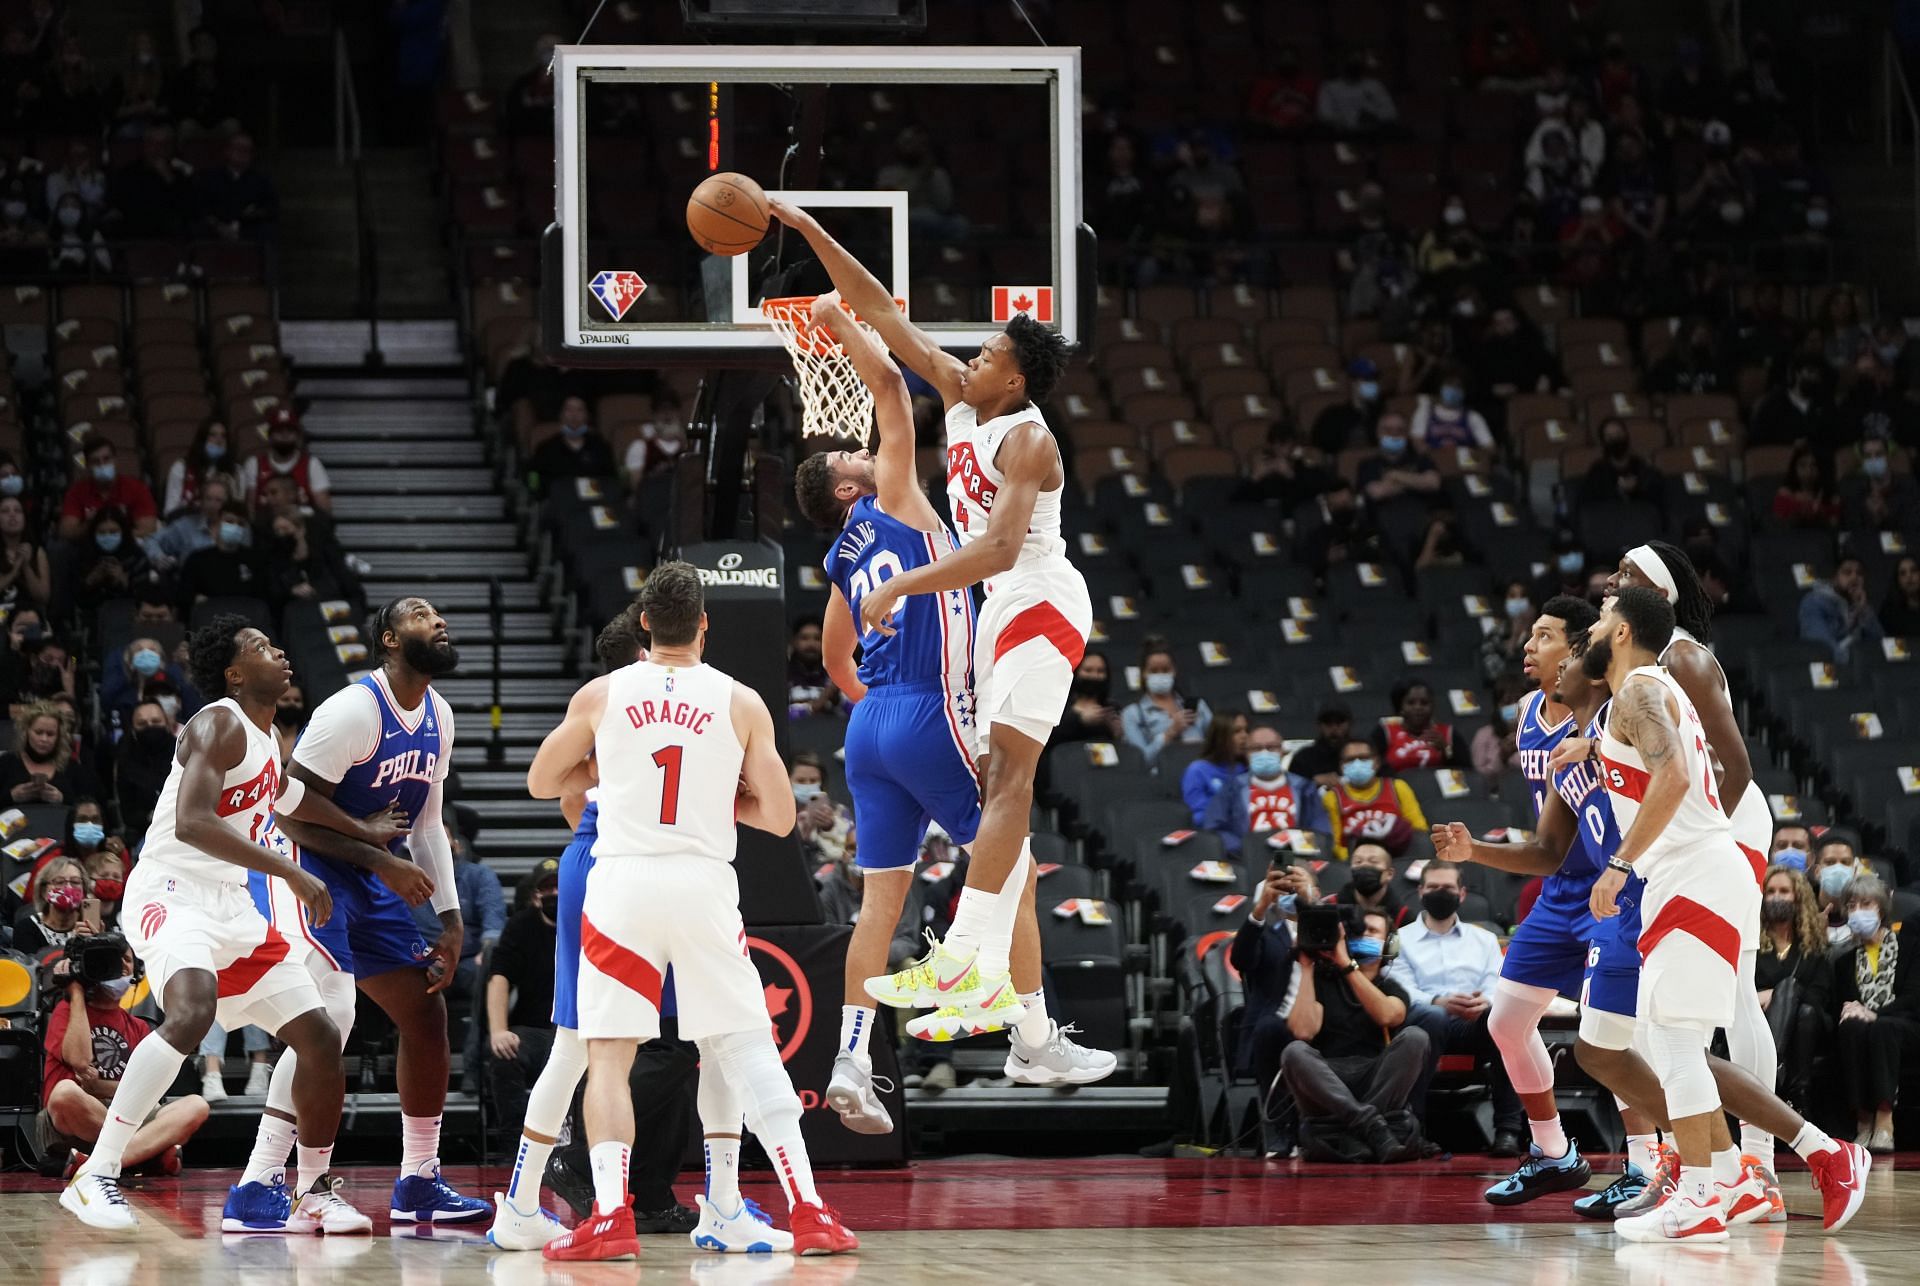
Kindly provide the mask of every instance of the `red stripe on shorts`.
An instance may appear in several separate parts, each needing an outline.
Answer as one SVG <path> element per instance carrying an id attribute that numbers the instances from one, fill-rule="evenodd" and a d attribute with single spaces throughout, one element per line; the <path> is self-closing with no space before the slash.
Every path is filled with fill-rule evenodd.
<path id="1" fill-rule="evenodd" d="M 244 995 L 272 968 L 286 959 L 289 951 L 288 943 L 275 927 L 269 923 L 264 941 L 247 956 L 219 971 L 217 977 L 217 994 L 221 996 Z"/>
<path id="2" fill-rule="evenodd" d="M 1643 929 L 1638 944 L 1643 960 L 1647 959 L 1664 937 L 1673 932 L 1683 932 L 1693 936 L 1736 969 L 1740 947 L 1738 930 L 1722 916 L 1690 898 L 1682 896 L 1669 900 L 1654 921 Z"/>
<path id="3" fill-rule="evenodd" d="M 643 957 L 601 933 L 591 921 L 583 916 L 581 928 L 581 954 L 602 973 L 640 995 L 658 1010 L 660 1004 L 663 982 L 662 974 Z"/>
<path id="4" fill-rule="evenodd" d="M 1751 866 L 1757 883 L 1764 883 L 1764 875 L 1767 863 L 1763 854 L 1757 850 L 1747 845 L 1741 844 L 1736 841 L 1736 846 Z"/>
<path id="5" fill-rule="evenodd" d="M 1046 638 L 1066 659 L 1070 666 L 1077 667 L 1084 654 L 1086 640 L 1052 603 L 1040 602 L 1018 612 L 1001 632 L 995 642 L 994 657 L 996 661 L 1016 647 L 1035 638 Z"/>

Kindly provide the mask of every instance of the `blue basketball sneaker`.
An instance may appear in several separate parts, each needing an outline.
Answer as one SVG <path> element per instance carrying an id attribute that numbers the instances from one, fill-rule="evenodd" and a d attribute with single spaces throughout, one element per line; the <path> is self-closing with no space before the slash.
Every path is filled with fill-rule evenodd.
<path id="1" fill-rule="evenodd" d="M 1573 1202 L 1574 1211 L 1583 1217 L 1611 1221 L 1615 1216 L 1616 1209 L 1637 1197 L 1646 1190 L 1649 1180 L 1646 1174 L 1630 1161 L 1623 1161 L 1623 1172 L 1603 1190 L 1580 1197 Z"/>
<path id="2" fill-rule="evenodd" d="M 463 1196 L 444 1181 L 436 1161 L 430 1173 L 404 1176 L 395 1182 L 390 1207 L 391 1221 L 398 1223 L 466 1223 L 484 1219 L 493 1213 L 493 1207 L 486 1200 Z"/>
<path id="3" fill-rule="evenodd" d="M 689 1235 L 692 1244 L 699 1249 L 721 1253 L 767 1253 L 791 1251 L 794 1246 L 793 1234 L 773 1227 L 763 1210 L 750 1200 L 740 1197 L 740 1210 L 732 1215 L 723 1214 L 703 1193 L 696 1197 L 701 1222 Z"/>
<path id="4" fill-rule="evenodd" d="M 1521 1204 L 1545 1195 L 1584 1187 L 1591 1173 L 1589 1164 L 1581 1157 L 1576 1143 L 1569 1138 L 1567 1155 L 1558 1159 L 1546 1157 L 1537 1144 L 1530 1145 L 1529 1153 L 1513 1174 L 1488 1188 L 1483 1195 L 1488 1203 L 1501 1206 Z"/>
<path id="5" fill-rule="evenodd" d="M 222 1231 L 229 1233 L 275 1233 L 287 1231 L 293 1207 L 293 1199 L 283 1171 L 276 1171 L 270 1176 L 271 1182 L 247 1182 L 230 1187 L 222 1218 Z"/>

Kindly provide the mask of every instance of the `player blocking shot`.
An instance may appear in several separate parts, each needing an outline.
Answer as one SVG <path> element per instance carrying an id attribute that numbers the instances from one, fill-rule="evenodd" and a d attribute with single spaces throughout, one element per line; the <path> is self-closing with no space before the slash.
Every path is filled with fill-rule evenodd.
<path id="1" fill-rule="evenodd" d="M 703 1072 L 722 1075 L 774 1165 L 789 1204 L 794 1249 L 804 1255 L 856 1250 L 859 1243 L 818 1196 L 800 1127 L 802 1108 L 774 1044 L 759 974 L 751 962 L 738 903 L 735 822 L 782 835 L 791 832 L 796 809 L 767 708 L 756 693 L 701 661 L 707 622 L 699 573 L 687 563 L 657 565 L 641 588 L 640 625 L 652 639 L 648 658 L 591 681 L 571 700 L 565 720 L 544 740 L 527 775 L 535 798 L 559 799 L 598 783 L 598 831 L 580 925 L 579 1032 L 587 1047 L 586 1119 L 596 1200 L 589 1218 L 543 1248 L 550 1260 L 618 1260 L 639 1254 L 626 1173 L 635 1124 L 627 1076 L 639 1044 L 658 1037 L 665 972 L 673 967 L 681 1036 L 699 1045 Z"/>

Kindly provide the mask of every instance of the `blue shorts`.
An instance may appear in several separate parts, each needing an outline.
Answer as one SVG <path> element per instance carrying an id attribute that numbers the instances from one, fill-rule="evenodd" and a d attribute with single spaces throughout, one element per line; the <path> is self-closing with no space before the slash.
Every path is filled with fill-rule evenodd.
<path id="1" fill-rule="evenodd" d="M 356 978 L 372 978 L 398 969 L 425 967 L 429 946 L 405 901 L 370 873 L 294 847 L 294 856 L 301 866 L 328 886 L 333 900 L 332 915 L 324 926 L 307 928 L 307 932 L 336 968 Z"/>
<path id="2" fill-rule="evenodd" d="M 1542 898 L 1536 901 L 1525 920 L 1513 931 L 1505 956 L 1500 977 L 1522 985 L 1548 988 L 1572 999 L 1579 995 L 1596 923 L 1586 903 L 1575 906 L 1570 900 Z"/>
<path id="3" fill-rule="evenodd" d="M 588 874 L 595 866 L 592 851 L 595 838 L 576 835 L 563 852 L 558 863 L 558 906 L 556 916 L 556 944 L 553 1016 L 555 1027 L 578 1030 L 578 987 L 581 931 Z M 671 965 L 663 981 L 659 1011 L 662 1016 L 676 1016 Z"/>
<path id="4" fill-rule="evenodd" d="M 915 864 L 930 819 L 938 822 L 956 844 L 972 843 L 980 821 L 980 793 L 975 767 L 960 738 L 972 736 L 970 707 L 950 699 L 942 682 L 874 686 L 854 708 L 844 742 L 846 779 L 854 800 L 859 841 L 856 862 L 862 869 L 901 869 Z"/>
<path id="5" fill-rule="evenodd" d="M 1637 944 L 1641 926 L 1640 904 L 1645 882 L 1638 876 L 1629 876 L 1617 900 L 1621 913 L 1616 917 L 1598 923 L 1588 956 L 1582 992 L 1582 1006 L 1629 1018 L 1636 1016 L 1641 960 Z"/>

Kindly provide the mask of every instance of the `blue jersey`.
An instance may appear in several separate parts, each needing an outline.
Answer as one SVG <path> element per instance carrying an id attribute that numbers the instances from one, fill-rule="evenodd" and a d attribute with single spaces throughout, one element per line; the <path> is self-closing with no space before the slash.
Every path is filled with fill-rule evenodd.
<path id="1" fill-rule="evenodd" d="M 416 713 L 417 723 L 410 727 L 401 717 L 385 685 L 377 675 L 368 675 L 359 682 L 372 693 L 381 722 L 378 739 L 371 757 L 349 766 L 336 787 L 332 802 L 352 817 L 363 817 L 396 802 L 415 826 L 424 815 L 426 802 L 434 781 L 447 775 L 440 768 L 451 749 L 451 732 L 444 701 L 429 688 L 421 708 Z M 403 850 L 408 840 L 401 836 L 388 845 L 397 854 Z M 293 757 L 299 758 L 298 744 Z"/>
<path id="2" fill-rule="evenodd" d="M 1521 701 L 1516 730 L 1516 745 L 1522 772 L 1528 784 L 1536 825 L 1544 809 L 1548 784 L 1547 760 L 1573 727 L 1573 719 L 1570 713 L 1556 725 L 1548 727 L 1544 724 L 1543 713 L 1546 702 L 1544 694 L 1537 690 L 1526 695 Z"/>
<path id="3" fill-rule="evenodd" d="M 1606 789 L 1602 784 L 1595 763 L 1583 760 L 1553 773 L 1553 786 L 1575 819 L 1575 838 L 1560 868 L 1547 881 L 1542 895 L 1585 902 L 1590 896 L 1592 886 L 1619 845 L 1620 838 Z M 1586 728 L 1585 736 L 1598 739 L 1603 724 L 1599 717 Z"/>
<path id="4" fill-rule="evenodd" d="M 940 680 L 951 691 L 964 691 L 969 685 L 975 609 L 967 589 L 900 599 L 891 622 L 896 633 L 867 632 L 860 640 L 863 650 L 858 672 L 863 683 L 875 687 Z M 848 601 L 857 623 L 861 600 L 870 589 L 899 574 L 925 566 L 958 548 L 950 530 L 925 533 L 884 512 L 875 496 L 864 496 L 853 504 L 846 526 L 828 553 L 823 566 L 828 577 Z"/>

